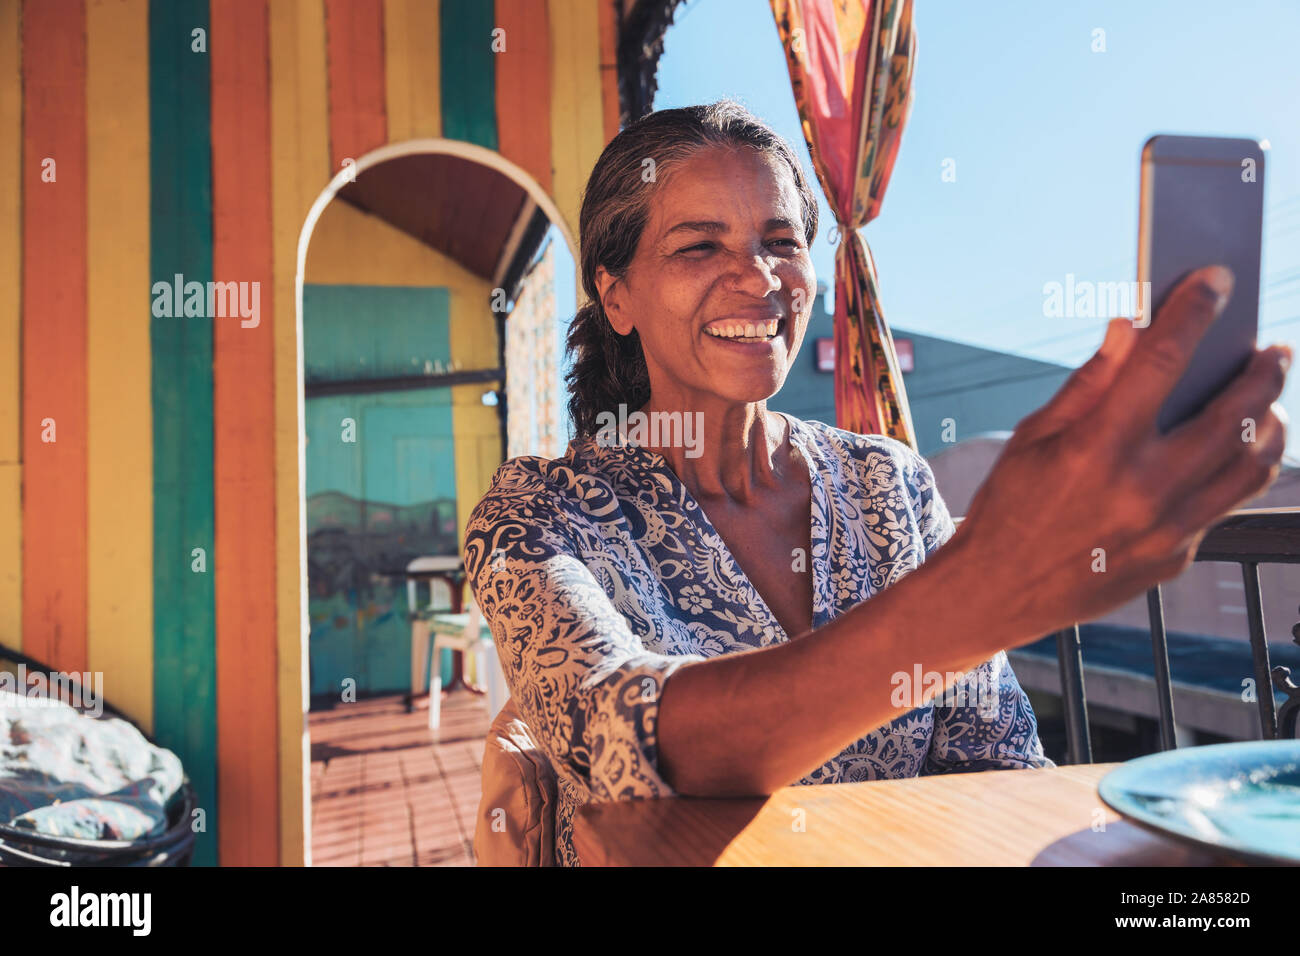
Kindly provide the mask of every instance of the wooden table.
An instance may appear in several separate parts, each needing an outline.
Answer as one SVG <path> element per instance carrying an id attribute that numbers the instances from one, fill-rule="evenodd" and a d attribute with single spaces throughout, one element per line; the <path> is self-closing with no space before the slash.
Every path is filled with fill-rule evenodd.
<path id="1" fill-rule="evenodd" d="M 589 805 L 578 810 L 574 821 L 574 844 L 582 865 L 771 865 L 1068 866 L 1072 865 L 1199 866 L 1231 864 L 1227 858 L 1153 834 L 1124 820 L 1099 800 L 1097 783 L 1116 763 L 1033 770 L 1009 770 L 833 785 L 787 787 L 765 799 L 674 798 Z"/>

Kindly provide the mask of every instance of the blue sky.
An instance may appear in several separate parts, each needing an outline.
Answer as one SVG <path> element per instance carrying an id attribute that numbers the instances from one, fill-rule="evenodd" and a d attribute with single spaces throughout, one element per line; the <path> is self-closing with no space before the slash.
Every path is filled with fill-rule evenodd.
<path id="1" fill-rule="evenodd" d="M 1290 0 L 1096 2 L 1061 4 L 1036 0 L 916 0 L 918 55 L 913 106 L 881 214 L 863 231 L 877 262 L 885 313 L 892 326 L 1076 366 L 1099 346 L 1106 320 L 1043 317 L 1043 284 L 1074 274 L 1076 280 L 1121 281 L 1135 278 L 1139 152 L 1147 137 L 1157 132 L 1241 136 L 1268 140 L 1260 343 L 1300 342 L 1300 68 L 1295 45 L 1300 33 L 1300 3 Z M 738 99 L 794 144 L 812 174 L 768 0 L 690 0 L 679 8 L 660 63 L 656 110 L 727 97 Z M 818 275 L 832 285 L 834 249 L 824 238 L 832 219 L 823 201 L 821 234 L 813 250 Z M 1289 452 L 1300 458 L 1300 391 L 1294 374 L 1282 398 L 1291 418 Z M 1105 30 L 1105 53 L 1091 52 L 1096 28 Z M 942 181 L 943 162 L 955 160 L 956 182 Z"/>

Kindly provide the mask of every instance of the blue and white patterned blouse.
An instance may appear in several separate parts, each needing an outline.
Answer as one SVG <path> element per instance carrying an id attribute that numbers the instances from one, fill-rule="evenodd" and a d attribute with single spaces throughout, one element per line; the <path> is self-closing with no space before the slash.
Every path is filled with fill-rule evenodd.
<path id="1" fill-rule="evenodd" d="M 672 673 L 683 664 L 786 641 L 787 636 L 693 497 L 660 455 L 633 444 L 605 445 L 590 436 L 573 441 L 562 458 L 517 457 L 502 464 L 468 521 L 464 559 L 474 596 L 490 628 L 516 707 L 557 770 L 559 797 L 555 836 L 558 863 L 575 866 L 571 821 L 576 807 L 587 802 L 670 796 L 674 791 L 658 774 L 656 732 L 659 694 Z M 955 528 L 926 461 L 898 440 L 788 417 L 791 438 L 810 468 L 814 629 L 898 581 L 947 540 Z M 799 784 L 839 783 L 963 771 L 1055 766 L 1043 753 L 1033 710 L 1001 651 L 970 674 L 971 692 L 914 709 L 862 738 L 802 779 Z"/>

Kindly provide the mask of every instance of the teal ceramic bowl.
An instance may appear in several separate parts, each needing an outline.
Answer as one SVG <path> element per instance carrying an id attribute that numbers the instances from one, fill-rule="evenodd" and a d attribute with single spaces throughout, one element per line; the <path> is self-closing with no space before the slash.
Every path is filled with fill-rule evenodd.
<path id="1" fill-rule="evenodd" d="M 1158 753 L 1129 761 L 1102 777 L 1098 794 L 1107 805 L 1131 821 L 1156 832 L 1252 862 L 1300 865 L 1300 740 L 1281 741 L 1251 741 L 1187 748 Z"/>

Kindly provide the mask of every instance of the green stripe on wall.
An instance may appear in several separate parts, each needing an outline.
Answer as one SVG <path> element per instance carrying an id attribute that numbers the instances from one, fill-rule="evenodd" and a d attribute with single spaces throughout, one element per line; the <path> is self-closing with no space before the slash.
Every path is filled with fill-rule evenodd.
<path id="1" fill-rule="evenodd" d="M 154 723 L 156 739 L 179 755 L 196 791 L 206 830 L 198 834 L 193 864 L 217 865 L 216 643 L 215 639 L 212 326 L 208 318 L 152 317 L 151 321 L 154 466 Z M 205 284 L 213 278 L 209 56 L 192 50 L 194 30 L 210 33 L 207 0 L 153 0 L 150 7 L 151 282 L 173 282 L 176 275 Z M 204 549 L 206 572 L 192 571 L 195 548 Z"/>
<path id="2" fill-rule="evenodd" d="M 441 98 L 444 137 L 474 143 L 493 150 L 498 149 L 495 103 L 495 55 L 492 51 L 495 5 L 491 2 L 462 3 L 445 1 L 440 4 L 440 34 Z M 509 53 L 509 36 L 504 39 Z"/>

